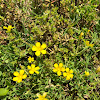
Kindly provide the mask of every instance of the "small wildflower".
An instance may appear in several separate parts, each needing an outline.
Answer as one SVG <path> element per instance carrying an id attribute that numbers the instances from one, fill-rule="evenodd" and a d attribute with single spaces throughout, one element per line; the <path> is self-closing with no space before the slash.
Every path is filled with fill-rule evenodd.
<path id="1" fill-rule="evenodd" d="M 88 34 L 90 31 L 91 30 L 88 30 Z"/>
<path id="2" fill-rule="evenodd" d="M 84 34 L 82 31 L 79 36 L 79 39 L 81 39 Z"/>
<path id="3" fill-rule="evenodd" d="M 30 56 L 28 59 L 29 63 L 33 62 L 34 60 L 33 56 L 32 59 Z"/>
<path id="4" fill-rule="evenodd" d="M 89 72 L 86 72 L 85 70 L 85 76 L 89 76 Z"/>
<path id="5" fill-rule="evenodd" d="M 34 74 L 34 72 L 37 74 L 39 74 L 39 71 L 36 71 L 40 69 L 38 65 L 36 68 L 34 64 L 31 64 L 31 66 L 27 66 L 30 71 L 29 72 L 30 74 Z"/>
<path id="6" fill-rule="evenodd" d="M 89 44 L 90 47 L 93 47 L 95 45 L 93 44 Z"/>
<path id="7" fill-rule="evenodd" d="M 54 67 L 53 72 L 57 72 L 57 75 L 60 76 L 62 71 L 63 73 L 65 70 L 65 68 L 64 68 L 62 63 L 59 64 L 59 67 L 57 63 L 55 63 L 54 65 L 55 69 Z"/>
<path id="8" fill-rule="evenodd" d="M 69 79 L 73 78 L 73 70 L 71 68 L 71 70 L 68 68 L 66 68 L 66 72 L 63 73 L 63 76 L 66 77 L 66 80 L 71 80 Z"/>
<path id="9" fill-rule="evenodd" d="M 49 100 L 45 98 L 47 94 L 45 91 L 43 94 L 43 96 L 38 93 L 37 96 L 39 98 L 34 100 Z"/>
<path id="10" fill-rule="evenodd" d="M 88 46 L 93 47 L 95 45 L 93 44 L 89 44 L 89 41 L 84 41 L 87 47 Z"/>
<path id="11" fill-rule="evenodd" d="M 26 74 L 24 74 L 24 70 L 20 70 L 19 74 L 17 71 L 13 73 L 14 76 L 17 76 L 13 78 L 13 81 L 17 81 L 18 83 L 22 82 L 22 79 L 25 79 L 27 76 Z M 24 74 L 24 75 L 23 75 Z"/>
<path id="12" fill-rule="evenodd" d="M 7 29 L 7 31 L 5 32 L 10 33 L 11 31 L 11 29 L 15 28 L 11 26 L 13 25 L 9 25 L 8 27 L 4 26 L 3 25 L 3 29 Z"/>
<path id="13" fill-rule="evenodd" d="M 44 42 L 41 46 L 40 42 L 38 42 L 35 44 L 37 45 L 32 47 L 32 51 L 36 51 L 35 54 L 37 56 L 41 55 L 40 54 L 40 53 L 45 54 L 46 54 L 46 50 L 43 50 L 46 48 L 46 44 Z"/>

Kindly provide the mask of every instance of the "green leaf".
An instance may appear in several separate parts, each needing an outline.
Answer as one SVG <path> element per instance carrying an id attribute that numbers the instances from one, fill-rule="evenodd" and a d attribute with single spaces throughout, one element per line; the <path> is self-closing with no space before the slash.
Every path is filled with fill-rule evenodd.
<path id="1" fill-rule="evenodd" d="M 0 88 L 0 96 L 4 96 L 7 95 L 7 94 L 9 90 L 6 88 Z"/>
<path id="2" fill-rule="evenodd" d="M 0 15 L 0 19 L 4 20 L 4 17 Z"/>
<path id="3" fill-rule="evenodd" d="M 1 77 L 2 73 L 0 70 L 0 75 Z"/>
<path id="4" fill-rule="evenodd" d="M 12 86 L 10 82 L 7 80 L 6 81 L 6 85 L 11 87 Z"/>

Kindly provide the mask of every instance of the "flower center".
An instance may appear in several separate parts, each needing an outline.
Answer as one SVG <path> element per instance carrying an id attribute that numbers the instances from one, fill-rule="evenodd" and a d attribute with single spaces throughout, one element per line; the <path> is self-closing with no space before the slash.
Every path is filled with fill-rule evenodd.
<path id="1" fill-rule="evenodd" d="M 22 76 L 24 75 L 19 75 L 18 78 L 21 79 L 22 79 Z"/>
<path id="2" fill-rule="evenodd" d="M 38 46 L 37 51 L 42 51 L 42 49 L 43 48 L 39 47 Z"/>

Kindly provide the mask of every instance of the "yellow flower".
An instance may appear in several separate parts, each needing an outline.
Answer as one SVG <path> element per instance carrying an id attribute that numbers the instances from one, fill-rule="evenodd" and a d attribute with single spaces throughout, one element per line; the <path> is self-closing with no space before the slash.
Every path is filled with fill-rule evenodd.
<path id="1" fill-rule="evenodd" d="M 34 64 L 31 64 L 31 66 L 27 66 L 30 71 L 29 72 L 30 74 L 34 74 L 34 72 L 37 74 L 39 74 L 39 71 L 36 71 L 40 69 L 38 65 L 36 68 Z"/>
<path id="2" fill-rule="evenodd" d="M 39 94 L 37 94 L 38 99 L 34 99 L 37 100 L 49 100 L 45 98 L 47 94 L 45 91 L 43 94 L 43 96 Z"/>
<path id="3" fill-rule="evenodd" d="M 91 30 L 88 30 L 88 34 L 90 31 Z"/>
<path id="4" fill-rule="evenodd" d="M 89 72 L 86 72 L 85 70 L 85 76 L 89 76 Z"/>
<path id="5" fill-rule="evenodd" d="M 81 39 L 84 34 L 82 31 L 79 36 L 79 39 Z"/>
<path id="6" fill-rule="evenodd" d="M 17 76 L 13 78 L 13 81 L 17 81 L 18 83 L 22 82 L 22 79 L 25 79 L 27 76 L 26 74 L 24 74 L 24 70 L 20 70 L 19 74 L 17 71 L 13 73 L 14 76 Z M 24 75 L 23 75 L 24 74 Z"/>
<path id="7" fill-rule="evenodd" d="M 45 54 L 46 54 L 46 50 L 43 50 L 46 48 L 46 44 L 44 42 L 41 46 L 40 42 L 38 42 L 35 44 L 37 45 L 32 47 L 32 51 L 36 51 L 35 54 L 37 56 L 41 55 L 40 54 L 40 53 Z"/>
<path id="8" fill-rule="evenodd" d="M 71 80 L 69 79 L 73 78 L 73 70 L 71 68 L 71 70 L 68 68 L 66 68 L 66 72 L 63 73 L 63 76 L 66 77 L 66 80 Z"/>
<path id="9" fill-rule="evenodd" d="M 32 59 L 30 56 L 28 59 L 29 63 L 33 62 L 34 60 L 33 56 Z"/>
<path id="10" fill-rule="evenodd" d="M 59 67 L 57 63 L 55 63 L 54 65 L 55 69 L 54 67 L 53 72 L 57 72 L 57 75 L 60 76 L 62 71 L 63 73 L 65 70 L 65 68 L 64 68 L 62 63 L 59 64 Z"/>
<path id="11" fill-rule="evenodd" d="M 11 31 L 11 29 L 15 28 L 11 26 L 13 25 L 9 25 L 8 27 L 4 26 L 3 25 L 3 29 L 7 29 L 7 31 L 5 32 L 10 33 Z"/>
<path id="12" fill-rule="evenodd" d="M 93 44 L 89 44 L 90 47 L 93 47 L 95 45 Z"/>
<path id="13" fill-rule="evenodd" d="M 95 45 L 93 44 L 89 44 L 89 41 L 84 41 L 87 47 L 88 46 L 93 47 Z"/>

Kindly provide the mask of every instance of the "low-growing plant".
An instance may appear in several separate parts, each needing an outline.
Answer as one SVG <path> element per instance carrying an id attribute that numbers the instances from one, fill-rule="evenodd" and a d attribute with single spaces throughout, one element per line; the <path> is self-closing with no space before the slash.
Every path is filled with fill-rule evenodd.
<path id="1" fill-rule="evenodd" d="M 91 100 L 100 100 L 100 90 L 99 92 L 100 87 L 99 82 L 100 84 L 99 76 L 100 68 L 99 57 L 100 49 L 99 32 L 100 34 L 99 25 L 99 21 L 100 19 L 96 11 L 96 7 L 98 6 L 99 2 L 96 0 L 81 0 L 76 2 L 71 0 L 62 0 L 59 2 L 56 0 L 41 0 L 29 1 L 21 0 L 15 1 L 17 0 L 11 0 L 7 2 L 6 0 L 1 0 L 0 3 L 1 4 L 0 9 L 0 14 L 1 12 L 0 19 L 0 49 L 0 99 L 8 100 L 18 100 L 22 99 L 27 100 L 86 100 L 84 99 Z"/>

